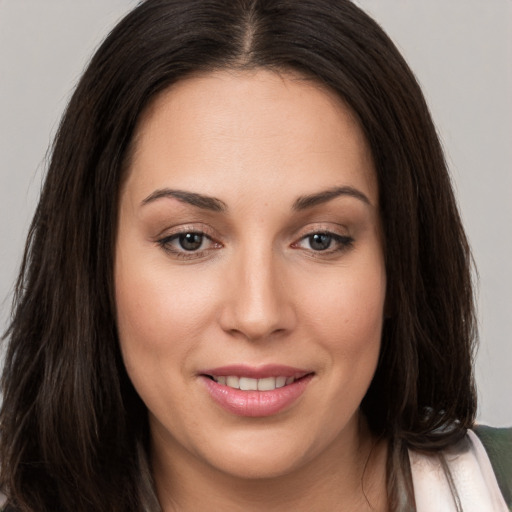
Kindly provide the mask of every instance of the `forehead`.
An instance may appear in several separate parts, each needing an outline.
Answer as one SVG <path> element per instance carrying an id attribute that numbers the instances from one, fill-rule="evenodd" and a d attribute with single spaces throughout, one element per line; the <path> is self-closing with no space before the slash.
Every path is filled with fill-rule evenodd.
<path id="1" fill-rule="evenodd" d="M 174 84 L 155 98 L 140 118 L 134 139 L 129 178 L 149 190 L 170 177 L 186 188 L 202 186 L 202 192 L 218 194 L 218 181 L 223 180 L 235 187 L 249 178 L 252 182 L 275 180 L 277 185 L 279 176 L 315 188 L 325 186 L 321 182 L 327 175 L 339 185 L 352 180 L 377 202 L 377 188 L 371 153 L 357 118 L 344 102 L 333 92 L 314 81 L 295 74 L 274 72 L 259 69 L 250 71 L 220 71 L 191 77 Z"/>

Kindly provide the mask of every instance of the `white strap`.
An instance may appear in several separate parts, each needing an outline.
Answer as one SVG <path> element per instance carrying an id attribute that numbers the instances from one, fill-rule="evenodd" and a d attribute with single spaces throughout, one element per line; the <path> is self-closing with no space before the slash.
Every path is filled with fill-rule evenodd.
<path id="1" fill-rule="evenodd" d="M 478 438 L 472 431 L 468 431 L 467 437 L 457 445 L 443 453 L 455 486 L 457 490 L 463 512 L 509 512 L 507 508 L 485 449 Z M 417 512 L 457 512 L 454 498 L 449 485 L 447 476 L 437 455 L 424 455 L 413 451 L 409 452 Z"/>

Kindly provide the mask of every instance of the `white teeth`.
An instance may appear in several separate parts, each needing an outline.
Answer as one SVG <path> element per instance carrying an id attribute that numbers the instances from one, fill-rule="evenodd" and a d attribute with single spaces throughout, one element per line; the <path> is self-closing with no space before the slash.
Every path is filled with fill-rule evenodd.
<path id="1" fill-rule="evenodd" d="M 285 386 L 286 382 L 286 377 L 281 377 L 283 376 L 276 378 L 276 388 L 279 388 Z"/>
<path id="2" fill-rule="evenodd" d="M 286 377 L 282 376 L 257 379 L 245 377 L 231 376 L 214 376 L 213 379 L 218 383 L 236 389 L 247 391 L 251 390 L 268 391 L 283 387 L 292 383 L 295 381 L 295 377 Z"/>
<path id="3" fill-rule="evenodd" d="M 239 389 L 239 378 L 236 376 L 229 376 L 227 377 L 226 378 L 226 385 L 232 388 Z"/>
<path id="4" fill-rule="evenodd" d="M 270 378 L 263 378 L 258 380 L 257 386 L 259 391 L 265 391 L 272 390 L 276 389 L 276 378 L 272 377 L 268 377 Z"/>
<path id="5" fill-rule="evenodd" d="M 239 382 L 239 388 L 242 390 L 257 390 L 258 388 L 258 380 L 252 378 L 240 377 Z"/>

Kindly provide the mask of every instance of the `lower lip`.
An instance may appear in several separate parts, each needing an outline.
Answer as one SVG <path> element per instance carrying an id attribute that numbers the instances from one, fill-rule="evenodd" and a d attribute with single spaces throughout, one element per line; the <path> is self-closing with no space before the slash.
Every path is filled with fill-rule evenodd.
<path id="1" fill-rule="evenodd" d="M 233 414 L 238 416 L 253 417 L 263 417 L 277 414 L 287 409 L 301 397 L 313 376 L 314 375 L 310 374 L 290 384 L 283 387 L 268 391 L 244 391 L 220 384 L 207 377 L 202 376 L 208 391 L 213 400 L 224 409 Z"/>

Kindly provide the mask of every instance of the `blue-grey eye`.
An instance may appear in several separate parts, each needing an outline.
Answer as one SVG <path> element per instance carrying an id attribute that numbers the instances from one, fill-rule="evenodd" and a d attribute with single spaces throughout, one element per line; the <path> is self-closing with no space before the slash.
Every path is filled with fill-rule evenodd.
<path id="1" fill-rule="evenodd" d="M 204 235 L 200 233 L 183 233 L 178 236 L 178 241 L 181 248 L 186 251 L 196 251 L 202 246 Z"/>
<path id="2" fill-rule="evenodd" d="M 323 251 L 329 249 L 331 245 L 332 241 L 332 235 L 327 233 L 314 233 L 316 234 L 309 235 L 308 239 L 311 249 L 318 251 Z"/>

